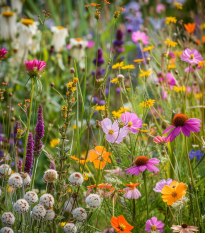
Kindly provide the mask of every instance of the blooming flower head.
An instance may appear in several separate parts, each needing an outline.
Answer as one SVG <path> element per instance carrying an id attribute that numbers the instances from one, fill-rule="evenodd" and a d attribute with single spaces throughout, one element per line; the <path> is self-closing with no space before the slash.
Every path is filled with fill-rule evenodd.
<path id="1" fill-rule="evenodd" d="M 155 46 L 150 46 L 148 47 L 143 49 L 144 53 L 146 51 L 149 51 L 153 49 L 154 47 Z M 142 58 L 142 60 L 143 60 L 143 59 Z"/>
<path id="2" fill-rule="evenodd" d="M 109 118 L 105 118 L 101 123 L 102 124 L 102 128 L 104 132 L 106 135 L 105 137 L 107 141 L 109 141 L 111 143 L 115 143 L 120 144 L 118 143 L 122 142 L 124 137 L 127 136 L 128 131 L 124 128 L 122 128 L 120 129 L 118 124 L 116 120 L 113 124 Z"/>
<path id="3" fill-rule="evenodd" d="M 68 37 L 68 33 L 67 28 L 65 28 L 61 26 L 52 26 L 51 29 L 52 33 L 53 31 L 53 36 L 51 44 L 53 45 L 56 52 L 60 52 L 65 44 L 66 44 L 66 37 Z"/>
<path id="4" fill-rule="evenodd" d="M 198 228 L 199 227 L 192 226 L 188 226 L 188 225 L 184 223 L 183 222 L 181 226 L 177 225 L 174 225 L 170 228 L 174 230 L 173 232 L 186 233 L 193 233 L 197 231 L 199 231 Z"/>
<path id="5" fill-rule="evenodd" d="M 200 132 L 200 129 L 198 129 L 202 126 L 200 124 L 201 122 L 202 121 L 196 118 L 192 118 L 188 119 L 188 118 L 185 114 L 179 113 L 180 114 L 176 114 L 173 119 L 172 125 L 167 128 L 162 134 L 166 134 L 167 133 L 172 129 L 175 128 L 169 134 L 167 138 L 170 138 L 171 143 L 181 132 L 185 135 L 185 136 L 190 137 L 190 131 L 195 132 Z"/>
<path id="6" fill-rule="evenodd" d="M 40 76 L 38 75 L 42 74 L 42 71 L 43 69 L 46 65 L 47 64 L 43 61 L 39 61 L 35 59 L 32 61 L 25 61 L 25 66 L 26 64 L 27 71 L 24 72 L 26 73 L 31 77 Z"/>
<path id="7" fill-rule="evenodd" d="M 127 192 L 122 196 L 129 199 L 138 199 L 141 195 L 141 194 L 135 187 L 141 184 L 137 183 L 129 183 L 131 184 L 127 184 L 125 185 L 129 187 L 122 189 Z"/>
<path id="8" fill-rule="evenodd" d="M 151 172 L 158 172 L 159 170 L 158 168 L 153 165 L 159 165 L 160 160 L 159 160 L 155 158 L 150 159 L 146 156 L 142 155 L 144 156 L 138 156 L 135 161 L 135 165 L 125 170 L 127 175 L 128 174 L 137 176 L 141 173 L 139 172 L 144 172 L 146 169 L 150 171 Z"/>
<path id="9" fill-rule="evenodd" d="M 111 163 L 111 161 L 109 157 L 110 157 L 111 153 L 105 151 L 107 150 L 102 146 L 98 146 L 94 148 L 96 149 L 94 150 L 90 150 L 88 154 L 88 159 L 90 159 L 90 162 L 93 162 L 96 169 L 100 169 L 101 170 L 105 167 L 107 162 L 110 163 Z"/>
<path id="10" fill-rule="evenodd" d="M 166 185 L 162 188 L 161 193 L 163 194 L 162 197 L 163 201 L 167 203 L 167 205 L 171 205 L 176 202 L 184 196 L 185 196 L 187 188 L 185 184 L 181 182 L 182 183 L 175 182 L 177 181 L 171 181 L 173 182 L 169 185 L 171 186 Z"/>
<path id="11" fill-rule="evenodd" d="M 158 144 L 162 144 L 168 142 L 169 142 L 169 138 L 167 138 L 164 136 L 160 137 L 162 136 L 156 136 L 153 140 L 154 142 Z"/>
<path id="12" fill-rule="evenodd" d="M 181 54 L 181 59 L 182 61 L 186 61 L 188 63 L 192 65 L 197 65 L 199 62 L 204 60 L 200 53 L 195 49 L 191 50 L 187 48 L 187 49 L 184 50 L 182 56 Z"/>
<path id="13" fill-rule="evenodd" d="M 142 101 L 143 102 L 138 105 L 141 107 L 145 107 L 145 108 L 154 106 L 155 100 L 149 99 L 150 100 Z"/>
<path id="14" fill-rule="evenodd" d="M 120 217 L 112 217 L 111 222 L 111 224 L 113 227 L 117 232 L 118 233 L 131 233 L 131 231 L 134 227 L 129 224 L 128 223 L 125 219 L 123 215 L 118 216 Z"/>
<path id="15" fill-rule="evenodd" d="M 184 24 L 184 26 L 188 33 L 192 34 L 194 32 L 196 24 L 194 23 L 187 23 L 189 24 Z"/>
<path id="16" fill-rule="evenodd" d="M 80 156 L 80 159 L 75 156 L 71 156 L 71 160 L 72 159 L 76 161 L 81 164 L 84 164 L 90 160 L 88 159 L 84 159 L 86 158 L 82 156 L 81 158 Z"/>
<path id="17" fill-rule="evenodd" d="M 165 224 L 163 223 L 161 223 L 163 222 L 159 220 L 155 217 L 152 217 L 152 218 L 146 221 L 146 226 L 145 231 L 150 232 L 155 232 L 157 231 L 161 233 L 162 231 L 163 233 L 163 231 L 162 227 L 163 228 Z"/>
<path id="18" fill-rule="evenodd" d="M 142 128 L 142 119 L 138 118 L 138 116 L 134 113 L 126 112 L 121 115 L 121 119 L 125 126 L 123 127 L 126 129 L 130 131 L 135 134 L 138 133 L 140 128 Z"/>
<path id="19" fill-rule="evenodd" d="M 165 6 L 162 4 L 158 4 L 156 7 L 156 12 L 159 14 L 165 11 Z"/>
<path id="20" fill-rule="evenodd" d="M 176 2 L 176 3 L 173 4 L 175 5 L 177 9 L 182 10 L 183 9 L 182 4 Z"/>
<path id="21" fill-rule="evenodd" d="M 143 43 L 145 45 L 149 43 L 148 39 L 150 38 L 147 36 L 146 35 L 144 32 L 136 31 L 137 32 L 133 32 L 132 35 L 132 40 L 137 43 Z"/>
<path id="22" fill-rule="evenodd" d="M 9 52 L 5 49 L 3 47 L 0 52 L 0 57 L 1 59 L 5 59 L 6 58 L 5 54 Z"/>
<path id="23" fill-rule="evenodd" d="M 189 154 L 189 158 L 192 159 L 193 159 L 195 156 L 198 162 L 201 158 L 202 158 L 203 154 L 204 153 L 199 150 L 196 151 L 196 152 L 192 149 L 190 153 Z"/>
<path id="24" fill-rule="evenodd" d="M 140 70 L 140 74 L 139 77 L 149 77 L 151 75 L 152 71 L 148 70 L 146 71 Z"/>
<path id="25" fill-rule="evenodd" d="M 165 42 L 164 43 L 168 45 L 169 48 L 171 46 L 174 47 L 179 43 L 175 42 L 174 42 L 167 38 Z"/>
<path id="26" fill-rule="evenodd" d="M 156 192 L 161 192 L 161 191 L 165 185 L 169 185 L 168 186 L 172 183 L 172 178 L 171 180 L 170 178 L 166 180 L 164 179 L 158 182 L 157 183 L 154 189 L 152 189 Z"/>
<path id="27" fill-rule="evenodd" d="M 177 21 L 176 17 L 166 17 L 166 19 L 165 23 L 168 24 L 172 23 L 176 23 Z"/>

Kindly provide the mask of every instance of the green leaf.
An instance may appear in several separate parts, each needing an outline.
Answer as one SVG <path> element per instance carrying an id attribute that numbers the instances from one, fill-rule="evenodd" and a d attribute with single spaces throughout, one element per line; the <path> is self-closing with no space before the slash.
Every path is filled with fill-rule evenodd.
<path id="1" fill-rule="evenodd" d="M 205 153 L 197 164 L 195 168 L 193 169 L 196 169 L 201 163 L 204 159 L 205 157 Z"/>
<path id="2" fill-rule="evenodd" d="M 200 185 L 201 185 L 202 182 L 205 181 L 205 178 L 204 178 L 198 182 L 194 187 L 195 188 L 196 188 Z"/>

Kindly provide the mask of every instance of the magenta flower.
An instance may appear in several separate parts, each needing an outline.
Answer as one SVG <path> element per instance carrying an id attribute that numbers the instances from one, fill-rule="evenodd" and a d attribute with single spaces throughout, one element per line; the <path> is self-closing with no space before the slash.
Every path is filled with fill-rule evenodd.
<path id="1" fill-rule="evenodd" d="M 41 71 L 46 65 L 47 64 L 43 61 L 39 61 L 36 59 L 32 60 L 34 61 L 25 61 L 25 64 L 28 71 L 32 71 L 34 70 Z"/>
<path id="2" fill-rule="evenodd" d="M 5 49 L 3 47 L 0 52 L 0 57 L 1 59 L 5 59 L 6 57 L 7 56 L 3 56 L 9 52 Z"/>
<path id="3" fill-rule="evenodd" d="M 182 61 L 186 61 L 188 63 L 192 65 L 196 65 L 201 61 L 203 61 L 203 58 L 199 52 L 195 49 L 191 50 L 187 48 L 187 49 L 184 50 L 182 56 L 181 54 L 181 59 Z"/>
<path id="4" fill-rule="evenodd" d="M 137 32 L 133 32 L 132 35 L 132 40 L 137 43 L 143 43 L 145 45 L 149 43 L 148 39 L 150 38 L 147 36 L 146 35 L 144 32 L 136 31 Z"/>
<path id="5" fill-rule="evenodd" d="M 138 133 L 140 128 L 142 128 L 142 119 L 138 118 L 138 117 L 135 113 L 125 112 L 125 115 L 124 112 L 121 116 L 121 119 L 125 126 L 124 128 L 131 131 L 134 134 Z"/>
<path id="6" fill-rule="evenodd" d="M 153 165 L 159 165 L 160 160 L 159 160 L 155 158 L 150 159 L 146 156 L 140 156 L 138 157 L 137 157 L 134 163 L 135 163 L 135 166 L 133 166 L 125 170 L 127 175 L 128 174 L 137 176 L 141 173 L 139 172 L 144 172 L 146 169 L 150 171 L 151 172 L 158 172 L 159 170 L 158 168 Z"/>
<path id="7" fill-rule="evenodd" d="M 188 71 L 192 72 L 196 70 L 196 69 L 200 69 L 198 70 L 202 69 L 202 66 L 198 66 L 193 68 L 191 65 L 190 67 L 188 67 L 183 71 L 188 72 L 190 72 Z"/>
<path id="8" fill-rule="evenodd" d="M 158 4 L 156 7 L 156 12 L 159 14 L 165 11 L 165 6 L 162 4 Z"/>
<path id="9" fill-rule="evenodd" d="M 118 124 L 116 120 L 113 124 L 109 118 L 104 118 L 101 123 L 102 127 L 103 130 L 106 135 L 105 137 L 107 141 L 109 141 L 111 143 L 116 143 L 118 144 L 123 141 L 123 138 L 127 136 L 128 131 L 124 127 L 120 129 Z"/>
<path id="10" fill-rule="evenodd" d="M 165 185 L 171 186 L 170 185 L 172 181 L 173 180 L 169 178 L 169 179 L 166 180 L 164 179 L 158 182 L 157 182 L 156 186 L 153 190 L 156 192 L 159 192 L 159 194 Z"/>
<path id="11" fill-rule="evenodd" d="M 162 136 L 156 136 L 153 140 L 155 143 L 160 144 L 164 143 L 169 142 L 169 138 L 168 138 L 164 136 L 160 137 Z"/>
<path id="12" fill-rule="evenodd" d="M 146 226 L 145 231 L 150 232 L 156 232 L 158 230 L 160 233 L 164 231 L 163 230 L 162 228 L 163 228 L 165 224 L 163 223 L 161 223 L 163 222 L 159 220 L 155 217 L 150 218 L 152 219 L 146 221 Z"/>
<path id="13" fill-rule="evenodd" d="M 202 126 L 200 124 L 201 122 L 202 121 L 196 118 L 192 118 L 188 119 L 188 118 L 185 114 L 179 113 L 180 114 L 176 114 L 173 119 L 172 125 L 167 128 L 162 134 L 166 134 L 167 133 L 172 129 L 174 128 L 175 129 L 171 131 L 167 137 L 168 139 L 169 137 L 171 142 L 182 132 L 185 136 L 190 137 L 190 131 L 195 132 L 200 132 L 200 129 L 198 129 Z"/>
<path id="14" fill-rule="evenodd" d="M 129 199 L 137 199 L 142 196 L 141 195 L 141 194 L 135 187 L 141 184 L 137 183 L 133 184 L 135 183 L 129 183 L 131 184 L 126 184 L 128 187 L 129 185 L 129 187 L 122 189 L 127 192 L 122 196 Z"/>

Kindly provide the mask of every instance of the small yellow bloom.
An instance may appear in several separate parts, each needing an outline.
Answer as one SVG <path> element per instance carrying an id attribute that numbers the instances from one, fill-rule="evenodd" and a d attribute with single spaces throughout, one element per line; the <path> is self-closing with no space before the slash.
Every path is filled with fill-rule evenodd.
<path id="1" fill-rule="evenodd" d="M 121 108 L 117 111 L 120 113 L 124 113 L 125 110 L 125 112 L 128 111 L 130 112 L 131 110 L 128 108 L 126 107 L 122 108 L 124 107 L 119 107 Z"/>
<path id="2" fill-rule="evenodd" d="M 11 194 L 13 190 L 13 189 L 10 185 L 7 190 L 9 194 Z"/>
<path id="3" fill-rule="evenodd" d="M 65 85 L 68 87 L 72 87 L 73 83 L 74 82 L 70 82 Z"/>
<path id="4" fill-rule="evenodd" d="M 69 222 L 65 223 L 67 222 L 61 222 L 61 226 L 63 227 Z"/>
<path id="5" fill-rule="evenodd" d="M 186 91 L 186 87 L 184 86 L 179 87 L 175 86 L 173 87 L 173 91 L 178 92 L 182 91 L 185 92 Z"/>
<path id="6" fill-rule="evenodd" d="M 76 84 L 77 84 L 78 80 L 78 78 L 74 78 L 74 79 L 73 83 Z"/>
<path id="7" fill-rule="evenodd" d="M 141 102 L 139 106 L 141 107 L 145 107 L 145 108 L 149 107 L 154 106 L 155 100 L 150 99 L 145 101 L 142 102 L 142 104 Z"/>
<path id="8" fill-rule="evenodd" d="M 198 64 L 198 66 L 202 66 L 201 67 L 205 66 L 205 59 L 204 61 L 200 61 Z"/>
<path id="9" fill-rule="evenodd" d="M 175 42 L 174 42 L 167 38 L 167 39 L 164 43 L 168 45 L 170 48 L 170 46 L 174 47 L 179 43 Z"/>
<path id="10" fill-rule="evenodd" d="M 73 127 L 74 131 L 76 129 L 76 125 L 73 125 L 72 129 Z"/>
<path id="11" fill-rule="evenodd" d="M 127 91 L 131 90 L 131 88 L 126 88 Z"/>
<path id="12" fill-rule="evenodd" d="M 111 67 L 113 68 L 111 69 L 115 69 L 122 68 L 124 66 L 124 62 L 120 62 L 122 63 L 117 63 Z"/>
<path id="13" fill-rule="evenodd" d="M 205 29 L 205 23 L 204 23 L 200 25 L 201 30 L 202 29 Z"/>
<path id="14" fill-rule="evenodd" d="M 72 87 L 71 90 L 71 92 L 75 92 L 76 91 L 76 87 Z"/>
<path id="15" fill-rule="evenodd" d="M 147 130 L 140 130 L 140 132 L 148 133 L 147 132 L 149 131 Z"/>
<path id="16" fill-rule="evenodd" d="M 122 113 L 118 112 L 120 111 L 115 112 L 117 111 L 112 111 L 113 117 L 120 118 L 121 118 Z"/>
<path id="17" fill-rule="evenodd" d="M 201 99 L 203 95 L 201 94 L 203 93 L 199 93 L 195 95 L 195 99 Z"/>
<path id="18" fill-rule="evenodd" d="M 146 71 L 140 70 L 140 75 L 138 76 L 143 77 L 149 77 L 152 72 L 153 71 L 148 70 Z"/>
<path id="19" fill-rule="evenodd" d="M 143 49 L 143 51 L 149 51 L 153 49 L 154 47 L 155 46 L 150 46 L 148 47 Z"/>
<path id="20" fill-rule="evenodd" d="M 173 52 L 176 56 L 180 57 L 182 55 L 183 51 L 175 51 Z"/>
<path id="21" fill-rule="evenodd" d="M 68 111 L 67 106 L 63 105 L 65 106 L 62 106 L 61 110 L 64 111 Z"/>
<path id="22" fill-rule="evenodd" d="M 177 21 L 176 17 L 166 17 L 166 19 L 165 23 L 167 24 L 172 23 L 176 23 Z"/>
<path id="23" fill-rule="evenodd" d="M 169 71 L 171 69 L 175 69 L 176 67 L 176 65 L 175 64 L 172 64 L 168 65 L 168 67 Z"/>
<path id="24" fill-rule="evenodd" d="M 135 69 L 135 66 L 131 64 L 132 65 L 123 66 L 122 69 L 126 70 Z"/>
<path id="25" fill-rule="evenodd" d="M 147 126 L 148 125 L 144 123 L 143 126 Z"/>
<path id="26" fill-rule="evenodd" d="M 111 80 L 111 83 L 115 83 L 116 85 L 118 82 L 118 78 L 114 78 L 116 79 Z"/>
<path id="27" fill-rule="evenodd" d="M 174 5 L 175 5 L 177 9 L 182 10 L 183 9 L 182 4 L 178 3 L 174 3 Z"/>
<path id="28" fill-rule="evenodd" d="M 139 63 L 145 60 L 143 59 L 136 59 L 138 60 L 135 60 L 133 61 Z"/>
<path id="29" fill-rule="evenodd" d="M 58 139 L 52 139 L 54 140 L 50 141 L 50 146 L 53 148 L 58 145 L 59 145 L 60 140 Z"/>
<path id="30" fill-rule="evenodd" d="M 105 105 L 101 105 L 103 106 L 97 106 L 95 110 L 97 111 L 101 110 L 99 111 L 105 111 Z"/>

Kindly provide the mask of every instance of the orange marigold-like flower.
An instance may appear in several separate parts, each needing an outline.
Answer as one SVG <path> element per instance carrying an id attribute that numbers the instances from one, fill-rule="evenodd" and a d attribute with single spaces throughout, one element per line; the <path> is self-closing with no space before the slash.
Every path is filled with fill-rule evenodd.
<path id="1" fill-rule="evenodd" d="M 102 146 L 98 146 L 94 148 L 96 149 L 94 150 L 90 150 L 88 154 L 88 159 L 91 161 L 89 162 L 93 162 L 96 169 L 100 169 L 100 170 L 104 168 L 105 167 L 107 162 L 110 163 L 111 163 L 111 161 L 109 157 L 110 157 L 111 153 L 105 151 L 107 150 Z"/>
<path id="2" fill-rule="evenodd" d="M 86 9 L 87 8 L 91 5 L 85 5 Z"/>
<path id="3" fill-rule="evenodd" d="M 112 185 L 113 184 L 109 184 L 107 183 L 105 184 L 99 184 L 97 187 L 97 188 L 102 189 L 110 189 Z"/>
<path id="4" fill-rule="evenodd" d="M 25 102 L 29 102 L 30 104 L 30 99 L 25 99 Z"/>
<path id="5" fill-rule="evenodd" d="M 22 104 L 23 103 L 18 103 L 18 106 L 21 106 Z"/>
<path id="6" fill-rule="evenodd" d="M 131 184 L 127 184 L 125 185 L 131 188 L 131 189 L 135 189 L 135 187 L 140 185 L 140 183 L 129 183 Z"/>
<path id="7" fill-rule="evenodd" d="M 84 164 L 89 161 L 89 159 L 85 159 L 85 157 L 81 157 L 80 159 L 75 156 L 71 156 L 71 160 L 72 159 L 76 161 L 81 164 Z"/>
<path id="8" fill-rule="evenodd" d="M 129 224 L 125 219 L 123 215 L 118 216 L 120 217 L 112 217 L 111 222 L 111 224 L 113 227 L 117 232 L 118 233 L 131 233 L 131 231 L 134 227 Z"/>
<path id="9" fill-rule="evenodd" d="M 125 11 L 125 7 L 120 7 L 118 8 L 124 12 Z"/>
<path id="10" fill-rule="evenodd" d="M 194 23 L 187 23 L 189 24 L 184 24 L 184 26 L 188 33 L 192 34 L 194 32 L 196 24 Z"/>
<path id="11" fill-rule="evenodd" d="M 96 186 L 96 184 L 92 185 L 86 187 L 89 189 L 97 187 Z"/>

